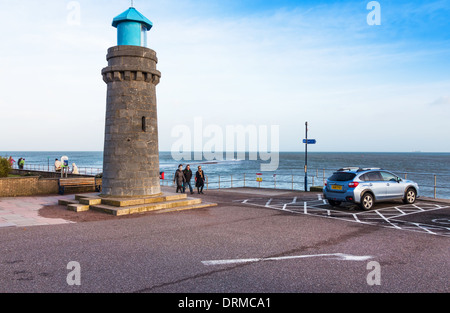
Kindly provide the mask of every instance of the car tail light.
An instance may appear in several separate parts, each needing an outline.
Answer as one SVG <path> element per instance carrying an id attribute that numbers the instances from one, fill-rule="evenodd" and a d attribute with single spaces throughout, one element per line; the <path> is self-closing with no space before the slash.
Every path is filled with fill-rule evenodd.
<path id="1" fill-rule="evenodd" d="M 327 182 L 326 183 L 325 181 L 324 186 L 327 186 Z"/>
<path id="2" fill-rule="evenodd" d="M 358 186 L 360 184 L 357 182 L 351 182 L 347 185 L 351 188 L 354 188 Z"/>

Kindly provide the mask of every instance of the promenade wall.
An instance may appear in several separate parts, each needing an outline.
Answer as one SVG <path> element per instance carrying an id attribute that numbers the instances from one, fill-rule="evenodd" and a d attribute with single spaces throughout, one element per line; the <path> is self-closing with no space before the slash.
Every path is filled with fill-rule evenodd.
<path id="1" fill-rule="evenodd" d="M 58 178 L 41 178 L 37 176 L 25 176 L 23 177 L 18 177 L 0 178 L 0 197 L 32 196 L 33 195 L 58 194 Z"/>
<path id="2" fill-rule="evenodd" d="M 30 196 L 41 195 L 58 194 L 59 189 L 58 182 L 60 175 L 59 173 L 44 172 L 39 171 L 17 170 L 13 170 L 11 174 L 20 175 L 25 175 L 27 176 L 15 177 L 0 178 L 0 197 L 7 197 Z M 66 193 L 81 192 L 87 192 L 94 191 L 93 187 L 86 186 L 82 187 L 74 187 L 66 190 Z M 70 175 L 69 173 L 68 177 L 90 177 L 87 175 Z"/>

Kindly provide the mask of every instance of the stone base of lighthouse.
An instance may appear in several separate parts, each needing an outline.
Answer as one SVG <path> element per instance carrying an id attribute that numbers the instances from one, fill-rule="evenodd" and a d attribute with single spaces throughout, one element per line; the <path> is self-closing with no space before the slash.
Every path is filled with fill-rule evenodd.
<path id="1" fill-rule="evenodd" d="M 106 197 L 96 194 L 77 194 L 73 200 L 67 199 L 60 199 L 58 205 L 66 205 L 68 210 L 76 212 L 82 212 L 90 210 L 97 211 L 113 215 L 118 216 L 150 212 L 156 212 L 160 213 L 186 210 L 216 206 L 216 203 L 208 203 L 199 198 L 188 197 L 186 194 L 167 192 L 162 193 L 164 194 L 153 196 L 120 198 L 110 197 Z"/>

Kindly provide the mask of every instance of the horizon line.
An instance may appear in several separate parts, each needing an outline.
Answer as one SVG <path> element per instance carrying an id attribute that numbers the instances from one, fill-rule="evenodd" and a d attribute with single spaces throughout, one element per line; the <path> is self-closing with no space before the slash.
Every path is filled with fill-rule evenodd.
<path id="1" fill-rule="evenodd" d="M 334 151 L 330 150 L 326 151 L 308 151 L 308 153 L 450 153 L 450 151 L 419 151 L 421 150 L 415 151 Z M 13 152 L 103 152 L 103 150 L 1 150 L 0 154 L 6 152 L 10 153 Z M 284 153 L 305 153 L 305 151 L 293 150 L 281 150 L 279 151 L 264 151 L 264 153 L 277 153 L 275 152 Z M 230 153 L 259 153 L 259 151 L 218 151 L 214 153 L 225 153 L 223 154 Z M 159 153 L 171 153 L 171 150 L 159 150 Z M 204 151 L 191 151 L 188 153 L 204 153 Z M 208 153 L 212 153 L 209 150 Z"/>

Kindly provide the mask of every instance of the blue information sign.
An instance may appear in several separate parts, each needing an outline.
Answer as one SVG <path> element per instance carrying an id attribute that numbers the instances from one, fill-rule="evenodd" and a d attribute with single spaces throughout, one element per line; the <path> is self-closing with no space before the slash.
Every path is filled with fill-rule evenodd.
<path id="1" fill-rule="evenodd" d="M 312 144 L 316 144 L 316 140 L 314 139 L 308 139 L 306 143 L 306 139 L 303 139 L 303 143 Z"/>

